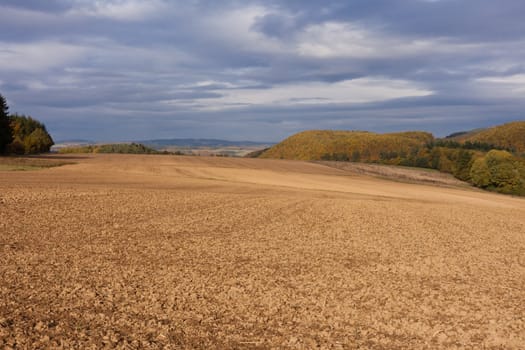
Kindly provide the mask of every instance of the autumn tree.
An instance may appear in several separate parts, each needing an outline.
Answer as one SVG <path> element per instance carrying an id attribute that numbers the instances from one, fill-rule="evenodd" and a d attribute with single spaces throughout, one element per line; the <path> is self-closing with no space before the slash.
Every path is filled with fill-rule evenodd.
<path id="1" fill-rule="evenodd" d="M 15 114 L 10 117 L 12 135 L 13 139 L 11 143 L 8 147 L 8 152 L 16 154 L 32 154 L 48 152 L 54 143 L 45 126 L 45 125 L 29 116 Z"/>
<path id="2" fill-rule="evenodd" d="M 522 160 L 505 151 L 495 150 L 491 150 L 485 156 L 474 161 L 470 173 L 471 179 L 474 185 L 483 188 L 491 189 L 503 193 L 521 195 L 525 195 L 525 164 Z"/>
<path id="3" fill-rule="evenodd" d="M 48 152 L 50 148 L 54 143 L 50 136 L 45 130 L 41 128 L 37 128 L 27 136 L 24 140 L 24 149 L 26 154 L 35 154 L 39 153 Z"/>

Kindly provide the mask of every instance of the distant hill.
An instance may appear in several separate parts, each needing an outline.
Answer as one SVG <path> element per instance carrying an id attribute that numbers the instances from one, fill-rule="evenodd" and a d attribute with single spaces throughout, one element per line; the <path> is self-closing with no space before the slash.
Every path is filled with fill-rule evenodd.
<path id="1" fill-rule="evenodd" d="M 233 141 L 217 139 L 174 138 L 172 139 L 158 139 L 124 142 L 127 143 L 136 143 L 146 145 L 153 148 L 163 148 L 176 146 L 177 147 L 187 147 L 191 148 L 198 147 L 239 147 L 248 146 L 252 147 L 257 146 L 266 146 L 273 145 L 273 142 L 264 142 L 242 141 Z M 64 144 L 69 146 L 74 145 L 89 145 L 102 144 L 102 143 L 91 140 L 79 139 L 70 139 L 66 140 L 60 140 L 55 143 L 58 145 Z M 108 142 L 104 144 L 112 144 Z"/>
<path id="2" fill-rule="evenodd" d="M 199 139 L 188 138 L 184 139 L 158 139 L 120 143 L 103 143 L 87 140 L 63 140 L 59 142 L 53 147 L 53 151 L 65 153 L 72 152 L 90 152 L 94 151 L 103 154 L 105 149 L 111 149 L 113 153 L 146 153 L 150 154 L 154 151 L 178 154 L 195 155 L 204 155 L 235 156 L 233 157 L 243 156 L 248 153 L 271 146 L 273 143 L 265 143 L 249 141 L 232 141 L 216 139 Z M 127 144 L 137 144 L 153 150 L 142 150 L 122 146 Z M 117 147 L 110 147 L 110 145 L 120 145 Z"/>
<path id="3" fill-rule="evenodd" d="M 450 135 L 447 139 L 452 139 L 461 143 L 469 142 L 480 142 L 494 145 L 502 148 L 509 149 L 520 155 L 525 155 L 525 121 L 517 121 L 485 129 L 478 129 L 463 133 L 458 133 Z"/>
<path id="4" fill-rule="evenodd" d="M 301 132 L 290 137 L 260 154 L 259 158 L 273 158 L 307 160 L 329 160 L 378 161 L 386 156 L 385 152 L 395 152 L 392 158 L 399 156 L 405 157 L 435 140 L 431 133 L 417 131 L 382 134 L 363 131 L 343 131 L 316 130 Z"/>
<path id="5" fill-rule="evenodd" d="M 142 144 L 132 143 L 119 143 L 117 144 L 105 144 L 89 145 L 81 146 L 63 147 L 58 149 L 58 152 L 63 154 L 74 153 L 109 153 L 132 154 L 156 154 L 161 153 L 156 150 L 146 146 Z"/>
<path id="6" fill-rule="evenodd" d="M 60 140 L 56 141 L 56 145 L 63 144 L 67 144 L 78 145 L 83 144 L 87 145 L 89 144 L 93 144 L 97 143 L 91 140 L 81 139 L 67 139 L 65 140 Z"/>
<path id="7" fill-rule="evenodd" d="M 249 147 L 270 145 L 274 143 L 259 142 L 247 141 L 232 141 L 216 139 L 199 139 L 187 138 L 185 139 L 160 139 L 137 141 L 137 142 L 156 149 L 163 149 L 169 147 L 186 147 L 190 148 L 201 147 L 240 147 L 251 146 Z"/>

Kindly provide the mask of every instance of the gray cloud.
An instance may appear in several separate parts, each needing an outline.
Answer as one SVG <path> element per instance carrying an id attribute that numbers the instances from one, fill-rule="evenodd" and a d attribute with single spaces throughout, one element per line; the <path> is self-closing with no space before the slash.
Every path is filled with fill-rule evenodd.
<path id="1" fill-rule="evenodd" d="M 5 0 L 0 5 L 0 92 L 7 97 L 12 110 L 30 114 L 44 121 L 55 138 L 85 138 L 105 140 L 121 140 L 166 137 L 214 137 L 276 141 L 296 131 L 313 128 L 340 128 L 382 131 L 413 129 L 427 129 L 439 135 L 451 132 L 525 118 L 522 97 L 525 93 L 525 4 L 519 0 L 444 0 L 436 1 L 414 0 L 302 1 L 297 0 L 251 1 L 155 1 L 119 0 L 100 2 L 87 0 L 17 1 Z"/>

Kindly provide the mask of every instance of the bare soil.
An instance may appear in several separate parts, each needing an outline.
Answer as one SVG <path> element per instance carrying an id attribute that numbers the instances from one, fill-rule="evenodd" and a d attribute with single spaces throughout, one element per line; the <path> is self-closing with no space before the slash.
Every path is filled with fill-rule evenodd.
<path id="1" fill-rule="evenodd" d="M 74 348 L 177 349 L 525 349 L 525 199 L 459 188 L 395 182 L 312 163 L 272 160 L 160 156 L 92 155 L 75 159 L 75 164 L 29 172 L 0 171 L 0 349 Z"/>
<path id="2" fill-rule="evenodd" d="M 319 161 L 318 163 L 357 174 L 373 176 L 398 181 L 413 183 L 434 184 L 434 185 L 458 187 L 466 187 L 471 186 L 467 183 L 459 180 L 448 174 L 431 169 L 385 165 L 381 164 L 375 164 L 352 162 L 324 161 Z"/>

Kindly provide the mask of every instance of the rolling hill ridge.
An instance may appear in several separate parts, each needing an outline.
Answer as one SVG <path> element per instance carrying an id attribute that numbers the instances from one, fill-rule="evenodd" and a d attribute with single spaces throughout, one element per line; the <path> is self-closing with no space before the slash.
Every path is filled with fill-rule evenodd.
<path id="1" fill-rule="evenodd" d="M 480 142 L 489 144 L 512 150 L 514 152 L 521 156 L 525 156 L 525 121 L 517 121 L 485 129 L 478 129 L 464 133 L 460 133 L 456 136 L 448 137 L 451 139 L 461 143 L 470 142 Z"/>
<path id="2" fill-rule="evenodd" d="M 273 158 L 307 160 L 328 160 L 379 161 L 386 151 L 395 151 L 401 155 L 408 154 L 416 148 L 423 147 L 434 139 L 432 134 L 424 132 L 409 132 L 382 134 L 363 131 L 346 131 L 314 130 L 301 132 L 286 139 L 261 154 L 259 158 Z"/>
<path id="3" fill-rule="evenodd" d="M 300 132 L 265 150 L 252 153 L 252 157 L 263 158 L 288 159 L 315 161 L 348 161 L 407 166 L 433 169 L 452 174 L 457 178 L 481 188 L 509 194 L 525 195 L 525 121 L 505 124 L 491 128 L 453 134 L 452 136 L 444 139 L 436 139 L 430 132 L 414 131 L 381 134 L 364 131 L 313 130 Z"/>

